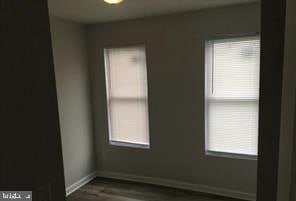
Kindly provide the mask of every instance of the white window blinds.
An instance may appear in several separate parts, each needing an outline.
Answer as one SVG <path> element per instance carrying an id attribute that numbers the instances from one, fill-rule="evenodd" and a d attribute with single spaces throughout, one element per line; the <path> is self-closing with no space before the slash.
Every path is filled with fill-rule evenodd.
<path id="1" fill-rule="evenodd" d="M 250 155 L 257 155 L 258 133 L 258 114 L 259 92 L 259 69 L 260 42 L 259 37 L 243 37 L 239 38 L 225 39 L 208 41 L 206 51 L 206 141 L 206 147 L 207 151 L 228 153 Z"/>
<path id="2" fill-rule="evenodd" d="M 147 81 L 145 47 L 126 47 L 124 48 L 117 48 L 105 49 L 106 82 L 107 90 L 108 111 L 109 119 L 109 138 L 111 142 L 116 142 L 142 145 L 149 146 L 148 108 Z"/>

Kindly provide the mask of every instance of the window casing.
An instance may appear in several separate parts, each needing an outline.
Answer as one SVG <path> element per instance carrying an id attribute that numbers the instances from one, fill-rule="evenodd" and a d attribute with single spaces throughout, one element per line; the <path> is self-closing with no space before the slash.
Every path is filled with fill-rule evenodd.
<path id="1" fill-rule="evenodd" d="M 145 46 L 132 46 L 134 47 L 111 48 L 105 49 L 105 62 L 106 84 L 108 111 L 109 139 L 110 144 L 114 145 L 144 148 L 149 148 L 150 144 L 149 139 L 148 103 L 147 76 Z"/>
<path id="2" fill-rule="evenodd" d="M 212 40 L 206 42 L 205 75 L 205 149 L 207 154 L 216 155 L 240 157 L 249 156 L 253 158 L 257 156 L 258 138 L 258 111 L 259 99 L 260 49 L 260 40 L 258 36 L 242 37 Z"/>

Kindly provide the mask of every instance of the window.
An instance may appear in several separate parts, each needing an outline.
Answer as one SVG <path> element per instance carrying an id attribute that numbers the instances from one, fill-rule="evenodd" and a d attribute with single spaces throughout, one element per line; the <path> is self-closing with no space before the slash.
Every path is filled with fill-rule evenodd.
<path id="1" fill-rule="evenodd" d="M 108 109 L 109 131 L 109 139 L 111 144 L 126 146 L 136 147 L 149 148 L 149 134 L 148 111 L 148 105 L 147 82 L 145 47 L 139 46 L 141 47 L 135 47 L 115 48 L 105 49 L 105 61 L 106 79 L 107 95 Z"/>
<path id="2" fill-rule="evenodd" d="M 205 96 L 205 116 L 206 140 L 205 145 L 207 153 L 221 154 L 247 155 L 256 156 L 258 143 L 258 115 L 259 93 L 259 76 L 260 66 L 259 62 L 260 46 L 260 39 L 256 36 L 251 37 L 243 37 L 227 39 L 223 39 L 207 41 L 206 48 L 206 63 Z"/>

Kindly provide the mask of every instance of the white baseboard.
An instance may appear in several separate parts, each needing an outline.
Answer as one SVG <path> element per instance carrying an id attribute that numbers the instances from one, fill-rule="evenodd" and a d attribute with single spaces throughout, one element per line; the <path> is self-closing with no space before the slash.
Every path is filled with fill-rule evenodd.
<path id="1" fill-rule="evenodd" d="M 102 171 L 98 171 L 96 176 L 100 177 L 116 179 L 131 181 L 164 186 L 169 187 L 177 188 L 181 189 L 194 191 L 199 192 L 206 193 L 223 196 L 253 201 L 257 200 L 256 199 L 256 195 L 252 193 L 248 193 L 237 191 L 221 188 L 203 185 L 188 183 L 171 180 L 161 179 L 149 177 L 134 175 L 118 173 L 108 172 Z"/>
<path id="2" fill-rule="evenodd" d="M 72 193 L 86 184 L 97 176 L 97 173 L 95 172 L 92 173 L 82 178 L 73 184 L 66 188 L 66 196 L 70 195 Z"/>

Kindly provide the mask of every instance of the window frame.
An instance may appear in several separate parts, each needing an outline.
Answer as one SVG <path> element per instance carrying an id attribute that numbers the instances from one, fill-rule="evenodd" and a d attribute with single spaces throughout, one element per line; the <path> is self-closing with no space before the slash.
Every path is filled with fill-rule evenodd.
<path id="1" fill-rule="evenodd" d="M 217 101 L 218 102 L 229 102 L 233 101 L 238 102 L 258 102 L 258 116 L 259 114 L 259 109 L 260 93 L 258 98 L 227 98 L 228 97 L 220 98 L 214 98 L 208 97 L 208 70 L 213 64 L 212 60 L 213 56 L 213 42 L 216 40 L 227 40 L 243 38 L 252 38 L 256 39 L 261 40 L 259 32 L 254 33 L 238 34 L 231 34 L 220 36 L 216 36 L 205 40 L 204 55 L 205 55 L 204 60 L 204 155 L 209 156 L 227 158 L 235 159 L 250 160 L 258 160 L 258 154 L 256 155 L 245 154 L 225 152 L 221 151 L 212 151 L 208 149 L 208 121 L 209 103 Z M 260 64 L 259 67 L 260 69 Z M 259 126 L 259 121 L 258 125 Z"/>
<path id="2" fill-rule="evenodd" d="M 112 46 L 103 48 L 104 58 L 105 82 L 106 96 L 107 113 L 108 129 L 108 144 L 111 145 L 116 146 L 133 148 L 150 149 L 151 145 L 150 134 L 149 113 L 148 86 L 148 76 L 147 61 L 146 46 L 141 44 L 135 44 L 137 45 L 117 46 Z M 112 99 L 134 99 L 132 98 L 118 98 L 110 97 L 110 73 L 109 56 L 108 51 L 111 49 L 120 49 L 123 48 L 140 48 L 144 50 L 145 54 L 146 69 L 145 72 L 147 92 L 146 91 L 147 96 L 145 97 L 137 98 L 142 100 L 146 103 L 147 109 L 147 122 L 146 122 L 148 126 L 148 144 L 140 143 L 127 142 L 115 140 L 112 140 L 112 136 L 111 115 L 111 110 L 110 103 Z"/>

